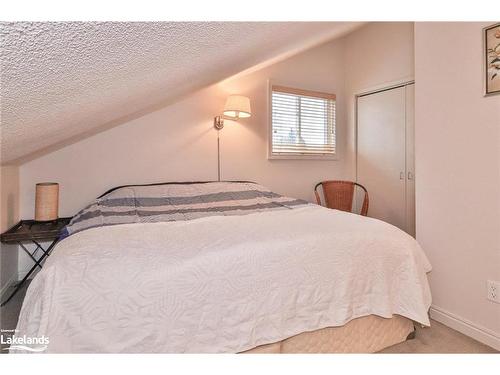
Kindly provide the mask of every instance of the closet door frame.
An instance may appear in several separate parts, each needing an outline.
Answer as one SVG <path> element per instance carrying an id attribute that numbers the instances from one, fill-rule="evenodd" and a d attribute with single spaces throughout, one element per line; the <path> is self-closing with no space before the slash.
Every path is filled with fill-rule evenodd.
<path id="1" fill-rule="evenodd" d="M 354 136 L 354 151 L 355 155 L 354 159 L 355 165 L 355 180 L 358 181 L 358 99 L 363 96 L 374 94 L 398 88 L 405 88 L 405 104 L 406 102 L 406 86 L 414 85 L 415 81 L 413 77 L 408 77 L 401 80 L 388 83 L 374 87 L 362 90 L 355 94 L 354 111 L 354 119 L 355 123 Z M 407 181 L 408 176 L 406 154 L 405 157 L 405 207 L 408 208 L 408 179 Z M 407 143 L 406 130 L 407 126 L 405 126 L 405 148 Z M 406 226 L 408 226 L 408 211 L 406 214 Z M 409 233 L 414 236 L 415 236 L 415 233 Z M 406 229 L 411 231 L 411 227 Z M 413 179 L 415 174 L 413 171 Z M 404 113 L 407 113 L 406 109 Z"/>
<path id="2" fill-rule="evenodd" d="M 410 84 L 405 87 L 405 114 L 406 118 L 405 135 L 405 139 L 406 153 L 405 158 L 406 182 L 405 186 L 406 202 L 406 220 L 407 232 L 414 237 L 416 237 L 416 211 L 415 176 L 415 100 L 415 84 Z M 414 102 L 412 106 L 408 106 L 410 102 Z M 412 111 L 408 111 L 410 107 Z"/>

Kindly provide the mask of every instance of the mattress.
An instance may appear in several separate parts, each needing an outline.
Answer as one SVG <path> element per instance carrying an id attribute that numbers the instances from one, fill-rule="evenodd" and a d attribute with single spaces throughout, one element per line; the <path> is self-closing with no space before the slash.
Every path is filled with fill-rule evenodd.
<path id="1" fill-rule="evenodd" d="M 307 353 L 374 353 L 388 347 L 405 341 L 410 334 L 414 331 L 414 326 L 412 321 L 404 317 L 397 315 L 391 318 L 384 318 L 374 315 L 370 315 L 355 319 L 340 327 L 329 327 L 309 332 L 304 332 L 281 341 L 257 347 L 244 352 L 246 354 L 276 354 L 280 353 L 284 354 Z"/>

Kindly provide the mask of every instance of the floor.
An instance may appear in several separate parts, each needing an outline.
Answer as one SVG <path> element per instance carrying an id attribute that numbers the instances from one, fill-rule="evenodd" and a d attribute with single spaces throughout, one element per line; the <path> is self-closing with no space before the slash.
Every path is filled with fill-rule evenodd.
<path id="1" fill-rule="evenodd" d="M 416 338 L 412 339 L 385 349 L 381 353 L 498 353 L 497 351 L 435 321 L 431 321 L 431 328 L 425 328 L 417 327 Z M 1 308 L 1 323 L 0 327 L 3 329 L 14 329 L 16 325 L 19 313 L 27 286 L 25 286 L 7 305 Z M 1 345 L 0 353 L 6 353 L 6 345 Z"/>
<path id="2" fill-rule="evenodd" d="M 417 327 L 415 339 L 409 340 L 385 349 L 381 353 L 498 353 L 496 350 L 456 331 L 436 321 L 431 320 L 431 328 L 425 328 Z"/>

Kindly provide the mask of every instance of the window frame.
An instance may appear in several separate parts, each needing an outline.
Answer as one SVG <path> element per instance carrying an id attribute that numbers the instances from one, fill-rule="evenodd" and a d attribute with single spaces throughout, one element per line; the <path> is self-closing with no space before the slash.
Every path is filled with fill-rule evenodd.
<path id="1" fill-rule="evenodd" d="M 337 138 L 338 140 L 337 103 L 337 99 L 335 94 L 317 91 L 296 88 L 286 85 L 282 85 L 270 80 L 268 82 L 267 98 L 268 114 L 267 118 L 268 124 L 268 136 L 267 159 L 271 160 L 276 159 L 301 160 L 339 160 L 338 155 Z M 335 145 L 334 143 L 335 152 L 330 154 L 282 154 L 276 154 L 272 152 L 273 147 L 272 118 L 272 98 L 273 88 L 279 88 L 279 91 L 299 95 L 318 97 L 335 100 L 335 108 L 336 112 L 335 121 Z"/>

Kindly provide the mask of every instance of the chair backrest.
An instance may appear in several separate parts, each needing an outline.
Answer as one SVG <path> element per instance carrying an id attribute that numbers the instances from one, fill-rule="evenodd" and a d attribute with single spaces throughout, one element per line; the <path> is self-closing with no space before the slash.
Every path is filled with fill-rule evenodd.
<path id="1" fill-rule="evenodd" d="M 351 181 L 329 180 L 327 181 L 323 181 L 317 184 L 314 189 L 316 198 L 318 204 L 321 205 L 321 199 L 317 189 L 321 185 L 323 189 L 323 193 L 326 207 L 349 212 L 352 212 L 353 203 L 355 196 L 354 192 L 356 186 L 360 188 L 364 194 L 360 215 L 367 216 L 369 201 L 368 193 L 365 187 L 357 183 Z"/>

